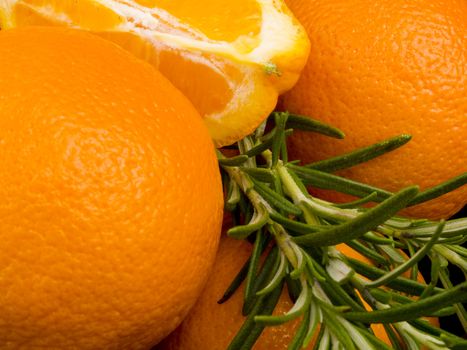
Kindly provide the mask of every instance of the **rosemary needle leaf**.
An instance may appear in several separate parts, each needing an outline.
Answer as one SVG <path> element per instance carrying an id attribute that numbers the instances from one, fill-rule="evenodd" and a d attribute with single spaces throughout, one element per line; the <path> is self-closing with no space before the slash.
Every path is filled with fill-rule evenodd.
<path id="1" fill-rule="evenodd" d="M 320 225 L 316 225 L 306 224 L 295 220 L 289 219 L 282 215 L 276 212 L 270 212 L 270 218 L 274 221 L 282 225 L 284 228 L 288 229 L 288 232 L 292 234 L 293 233 L 303 234 L 312 233 L 324 229 L 325 227 Z"/>
<path id="2" fill-rule="evenodd" d="M 303 343 L 303 348 L 308 348 L 309 345 L 313 338 L 316 338 L 316 344 L 321 336 L 321 332 L 324 327 L 320 327 L 318 331 L 318 335 L 316 335 L 317 330 L 318 326 L 322 323 L 322 315 L 321 311 L 316 302 L 312 299 L 309 310 L 310 313 L 309 320 L 307 327 L 307 331 Z"/>
<path id="3" fill-rule="evenodd" d="M 223 295 L 216 303 L 221 304 L 227 301 L 235 292 L 240 286 L 243 281 L 244 281 L 246 277 L 248 272 L 248 268 L 250 263 L 250 259 L 248 259 L 242 267 L 226 290 Z"/>
<path id="4" fill-rule="evenodd" d="M 375 199 L 377 198 L 378 194 L 377 192 L 372 192 L 367 196 L 350 202 L 337 204 L 334 204 L 334 206 L 342 209 L 353 208 L 355 208 L 367 203 L 371 202 Z"/>
<path id="5" fill-rule="evenodd" d="M 293 252 L 295 256 L 297 261 L 297 265 L 295 269 L 294 270 L 290 272 L 289 276 L 293 279 L 297 279 L 302 276 L 307 264 L 307 261 L 305 257 L 306 251 L 305 253 L 302 249 L 295 245 L 291 245 L 290 247 Z"/>
<path id="6" fill-rule="evenodd" d="M 247 301 L 254 295 L 254 280 L 257 274 L 259 266 L 262 249 L 264 235 L 260 229 L 256 234 L 255 243 L 254 241 L 253 251 L 249 260 L 249 264 L 245 287 L 244 292 L 244 300 Z"/>
<path id="7" fill-rule="evenodd" d="M 227 232 L 228 236 L 239 239 L 244 239 L 254 232 L 260 230 L 267 222 L 269 218 L 268 212 L 264 205 L 260 204 L 256 210 L 255 208 L 254 214 L 249 223 L 245 225 L 241 225 L 230 228 Z"/>
<path id="8" fill-rule="evenodd" d="M 272 316 L 268 315 L 263 315 L 255 316 L 254 321 L 260 324 L 269 325 L 279 325 L 290 321 L 298 317 L 304 313 L 308 308 L 311 302 L 312 297 L 312 293 L 308 284 L 304 278 L 301 282 L 302 289 L 298 298 L 292 308 L 288 312 L 283 315 Z"/>
<path id="9" fill-rule="evenodd" d="M 341 314 L 347 319 L 355 321 L 371 323 L 391 323 L 411 320 L 429 315 L 438 310 L 455 303 L 461 303 L 467 301 L 467 281 L 466 281 L 433 296 L 429 297 L 407 304 L 395 306 L 387 309 L 368 312 L 350 312 Z"/>
<path id="10" fill-rule="evenodd" d="M 447 181 L 419 193 L 408 205 L 411 206 L 433 199 L 452 191 L 466 184 L 467 184 L 467 172 L 448 180 Z"/>
<path id="11" fill-rule="evenodd" d="M 296 243 L 308 246 L 313 245 L 317 246 L 334 245 L 355 239 L 381 224 L 407 205 L 407 204 L 418 192 L 418 187 L 414 186 L 403 189 L 378 205 L 370 209 L 354 219 L 326 230 L 319 231 L 311 234 L 295 237 L 293 239 Z"/>
<path id="12" fill-rule="evenodd" d="M 376 244 L 379 245 L 387 245 L 402 248 L 406 247 L 403 244 L 396 241 L 391 238 L 386 238 L 376 234 L 373 232 L 369 231 L 361 236 L 361 239 L 370 243 Z"/>
<path id="13" fill-rule="evenodd" d="M 357 350 L 353 341 L 349 333 L 343 328 L 342 324 L 339 320 L 337 315 L 326 307 L 321 307 L 321 311 L 323 314 L 323 321 L 324 325 L 328 328 L 331 333 L 337 337 L 342 344 L 343 348 L 347 350 Z M 319 303 L 322 306 L 329 306 L 320 300 Z"/>
<path id="14" fill-rule="evenodd" d="M 271 293 L 258 299 L 253 308 L 252 311 L 230 344 L 227 350 L 247 350 L 251 349 L 265 327 L 265 325 L 259 324 L 254 321 L 254 316 L 260 313 L 264 315 L 272 313 L 277 303 L 282 292 L 282 285 Z"/>
<path id="15" fill-rule="evenodd" d="M 437 284 L 438 284 L 440 268 L 441 268 L 441 263 L 440 259 L 439 254 L 435 252 L 431 252 L 430 256 L 431 258 L 430 282 L 426 288 L 420 296 L 420 299 L 432 295 L 434 289 Z"/>
<path id="16" fill-rule="evenodd" d="M 386 333 L 387 334 L 392 346 L 394 350 L 404 350 L 400 340 L 400 337 L 398 337 L 394 329 L 391 325 L 387 324 L 385 324 L 383 325 Z"/>
<path id="17" fill-rule="evenodd" d="M 351 167 L 375 158 L 400 147 L 407 143 L 411 139 L 411 135 L 403 134 L 398 136 L 397 136 L 372 145 L 352 151 L 352 152 L 317 162 L 306 165 L 304 166 L 308 168 L 328 172 L 335 172 L 335 171 Z"/>
<path id="18" fill-rule="evenodd" d="M 445 227 L 442 234 L 442 237 L 451 237 L 467 235 L 467 218 L 460 218 L 446 221 Z M 412 228 L 408 228 L 402 231 L 417 237 L 431 237 L 433 233 L 436 229 L 438 223 L 429 221 L 416 226 L 417 227 Z"/>
<path id="19" fill-rule="evenodd" d="M 239 166 L 245 163 L 249 158 L 247 155 L 240 155 L 229 158 L 219 158 L 218 161 L 221 166 Z"/>
<path id="20" fill-rule="evenodd" d="M 304 313 L 303 318 L 303 319 L 292 340 L 288 347 L 288 350 L 300 350 L 303 346 L 303 344 L 305 340 L 310 321 L 310 315 L 311 313 L 308 307 L 308 310 Z"/>
<path id="21" fill-rule="evenodd" d="M 322 288 L 330 299 L 337 305 L 345 305 L 349 306 L 354 310 L 363 311 L 364 307 L 354 300 L 352 299 L 351 295 L 344 290 L 343 286 L 333 280 L 327 273 L 324 268 L 320 266 L 317 262 L 309 258 L 315 269 L 320 275 L 324 276 L 320 284 Z"/>
<path id="22" fill-rule="evenodd" d="M 393 350 L 395 349 L 402 350 L 401 346 L 400 345 L 400 341 L 394 333 L 394 331 L 389 327 L 385 327 L 385 330 L 393 345 L 394 345 L 394 343 L 398 344 L 394 347 L 389 347 L 388 345 L 373 334 L 367 331 L 363 331 L 362 333 L 364 333 L 365 337 L 368 341 L 374 345 L 375 349 L 382 350 L 382 349 L 387 350 Z M 393 338 L 391 339 L 390 333 L 391 334 L 392 333 Z"/>
<path id="23" fill-rule="evenodd" d="M 300 283 L 301 282 L 296 279 L 292 279 L 288 273 L 285 277 L 287 288 L 288 294 L 292 302 L 295 302 L 300 294 L 301 289 L 300 288 Z"/>
<path id="24" fill-rule="evenodd" d="M 379 202 L 391 196 L 392 193 L 384 190 L 335 175 L 313 169 L 310 169 L 288 163 L 287 167 L 293 171 L 302 181 L 306 185 L 310 185 L 318 188 L 334 190 L 340 192 L 352 195 L 358 197 L 366 197 L 376 191 L 377 195 L 373 200 Z"/>
<path id="25" fill-rule="evenodd" d="M 286 125 L 289 128 L 318 133 L 335 138 L 341 139 L 345 136 L 343 132 L 335 127 L 329 125 L 311 118 L 303 116 L 296 114 L 289 113 Z"/>
<path id="26" fill-rule="evenodd" d="M 389 261 L 375 250 L 369 248 L 357 240 L 353 240 L 346 243 L 347 245 L 361 254 L 367 257 L 377 264 L 385 266 L 389 265 Z"/>
<path id="27" fill-rule="evenodd" d="M 271 170 L 263 168 L 240 167 L 240 171 L 241 170 L 252 177 L 252 178 L 263 182 L 270 183 L 274 183 L 275 179 L 273 174 Z"/>
<path id="28" fill-rule="evenodd" d="M 281 250 L 279 253 L 279 265 L 276 270 L 275 273 L 267 285 L 262 289 L 255 294 L 258 296 L 265 295 L 271 292 L 280 285 L 285 276 L 287 271 L 287 261 L 283 252 Z"/>
<path id="29" fill-rule="evenodd" d="M 422 331 L 432 335 L 439 336 L 450 348 L 456 344 L 462 344 L 467 345 L 467 340 L 464 339 L 452 334 L 447 331 L 433 325 L 424 319 L 416 319 L 407 322 Z M 467 348 L 466 345 L 462 350 Z"/>
<path id="30" fill-rule="evenodd" d="M 383 276 L 374 281 L 367 283 L 366 286 L 368 288 L 373 288 L 378 287 L 384 285 L 393 280 L 409 269 L 420 261 L 431 249 L 438 240 L 443 230 L 445 223 L 443 219 L 439 224 L 437 229 L 428 243 L 426 244 L 419 250 L 408 260 L 402 264 L 398 266 Z"/>
<path id="31" fill-rule="evenodd" d="M 273 142 L 271 147 L 272 155 L 272 166 L 276 165 L 279 159 L 281 154 L 282 146 L 285 142 L 285 135 L 284 133 L 286 124 L 288 117 L 288 113 L 278 112 L 277 113 L 273 113 L 276 126 L 275 131 L 273 138 Z"/>
<path id="32" fill-rule="evenodd" d="M 276 128 L 273 129 L 273 130 L 266 135 L 261 138 L 261 142 L 250 149 L 246 152 L 243 154 L 250 157 L 254 157 L 259 155 L 266 150 L 271 148 L 272 145 L 274 140 L 273 138 L 276 130 Z M 287 136 L 291 135 L 294 131 L 292 129 L 288 129 L 284 131 L 284 135 Z"/>
<path id="33" fill-rule="evenodd" d="M 241 198 L 241 194 L 240 189 L 236 182 L 232 181 L 229 181 L 228 186 L 228 191 L 225 202 L 225 209 L 228 211 L 233 211 L 236 206 L 239 202 Z"/>
<path id="34" fill-rule="evenodd" d="M 302 215 L 302 210 L 284 197 L 278 194 L 267 186 L 256 180 L 252 179 L 256 191 L 271 205 L 286 212 L 286 213 L 294 215 Z"/>
<path id="35" fill-rule="evenodd" d="M 249 299 L 245 299 L 242 311 L 243 315 L 249 315 L 258 299 L 256 292 L 266 284 L 270 279 L 275 271 L 276 271 L 279 264 L 279 250 L 277 246 L 273 246 L 270 251 L 267 255 L 262 266 L 260 271 L 257 276 L 254 282 L 253 289 L 253 293 Z"/>
<path id="36" fill-rule="evenodd" d="M 398 277 L 386 285 L 395 290 L 417 296 L 421 295 L 424 291 L 427 285 L 418 282 L 404 277 Z M 356 259 L 347 256 L 347 261 L 351 264 L 352 268 L 358 273 L 370 279 L 378 278 L 382 276 L 388 272 L 373 266 L 368 265 Z M 435 287 L 434 290 L 435 293 L 440 293 L 445 290 L 441 288 Z"/>

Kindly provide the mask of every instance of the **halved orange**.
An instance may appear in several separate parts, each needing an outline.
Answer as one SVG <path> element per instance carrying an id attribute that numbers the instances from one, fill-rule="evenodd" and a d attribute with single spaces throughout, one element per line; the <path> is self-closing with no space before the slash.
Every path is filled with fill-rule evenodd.
<path id="1" fill-rule="evenodd" d="M 268 115 L 276 105 L 278 95 L 294 85 L 307 59 L 309 44 L 305 31 L 286 6 L 282 0 L 126 0 L 3 0 L 0 4 L 0 28 L 5 29 L 18 26 L 39 25 L 69 26 L 91 31 L 116 43 L 153 65 L 171 80 L 192 102 L 203 117 L 217 146 L 233 143 L 253 131 Z"/>

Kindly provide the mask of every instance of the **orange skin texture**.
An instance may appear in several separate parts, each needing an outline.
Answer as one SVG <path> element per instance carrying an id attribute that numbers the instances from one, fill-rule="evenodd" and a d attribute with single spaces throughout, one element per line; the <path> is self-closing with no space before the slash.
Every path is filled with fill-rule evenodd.
<path id="1" fill-rule="evenodd" d="M 252 250 L 251 245 L 244 241 L 222 237 L 212 273 L 203 292 L 188 316 L 176 330 L 160 344 L 156 348 L 156 350 L 197 350 L 201 349 L 218 350 L 225 350 L 243 323 L 245 319 L 241 312 L 244 294 L 244 283 L 240 287 L 228 301 L 220 305 L 217 302 L 250 255 Z M 266 327 L 253 348 L 255 350 L 282 350 L 287 349 L 300 323 L 300 319 L 278 326 Z M 282 314 L 288 311 L 293 305 L 285 288 L 273 314 Z M 367 259 L 346 245 L 342 244 L 336 247 L 346 255 L 368 262 Z M 377 337 L 389 344 L 389 340 L 383 326 L 375 323 L 372 328 Z M 307 348 L 312 349 L 311 343 Z"/>
<path id="2" fill-rule="evenodd" d="M 228 301 L 220 305 L 216 303 L 224 293 L 228 286 L 251 254 L 251 245 L 244 241 L 222 237 L 213 270 L 205 288 L 195 305 L 182 323 L 172 334 L 156 347 L 157 350 L 197 350 L 201 349 L 218 350 L 225 350 L 243 323 L 245 319 L 241 312 L 244 294 L 244 283 Z M 278 350 L 286 349 L 293 337 L 294 331 L 299 325 L 298 320 L 284 325 L 266 328 L 253 348 L 257 350 Z M 283 292 L 276 307 L 275 314 L 287 312 L 293 305 L 286 292 Z"/>
<path id="3" fill-rule="evenodd" d="M 152 67 L 111 43 L 86 33 L 70 29 L 36 28 L 0 31 L 0 218 L 0 349 L 147 349 L 158 342 L 179 324 L 201 291 L 214 260 L 221 229 L 223 200 L 221 182 L 213 144 L 199 115 L 185 97 Z"/>
<path id="4" fill-rule="evenodd" d="M 346 135 L 344 141 L 313 134 L 297 132 L 291 139 L 289 146 L 292 159 L 299 159 L 306 163 L 341 154 L 404 133 L 412 135 L 412 140 L 401 148 L 379 158 L 338 173 L 338 174 L 391 191 L 415 184 L 423 190 L 467 172 L 467 2 L 463 0 L 375 0 L 354 1 L 320 0 L 287 0 L 287 4 L 306 29 L 311 42 L 311 51 L 307 64 L 297 85 L 282 97 L 281 104 L 282 109 L 316 118 L 340 128 Z M 448 218 L 467 204 L 467 185 L 441 197 L 413 207 L 404 212 L 408 215 L 433 219 Z M 331 201 L 341 202 L 349 200 L 349 196 L 322 190 L 313 190 L 314 194 Z"/>

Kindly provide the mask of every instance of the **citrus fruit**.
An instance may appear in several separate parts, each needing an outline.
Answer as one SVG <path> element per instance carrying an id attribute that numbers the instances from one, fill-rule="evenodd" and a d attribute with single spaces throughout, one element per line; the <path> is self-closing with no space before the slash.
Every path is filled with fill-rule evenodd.
<path id="1" fill-rule="evenodd" d="M 252 250 L 251 245 L 244 241 L 222 237 L 212 272 L 204 290 L 194 306 L 180 326 L 157 346 L 156 350 L 196 350 L 200 349 L 219 350 L 225 350 L 245 320 L 241 312 L 244 293 L 244 284 L 239 288 L 227 302 L 219 305 L 217 302 L 250 255 Z M 256 350 L 282 350 L 287 349 L 301 321 L 298 319 L 291 322 L 272 327 L 267 326 L 252 349 Z M 273 314 L 282 314 L 288 311 L 293 305 L 285 288 Z M 338 249 L 348 256 L 367 261 L 364 257 L 354 251 L 346 245 L 338 245 Z M 372 328 L 376 336 L 389 343 L 389 340 L 383 326 L 375 323 Z M 312 344 L 307 349 L 313 349 Z"/>
<path id="2" fill-rule="evenodd" d="M 172 1 L 168 0 L 91 0 L 69 1 L 41 0 L 7 0 L 0 3 L 0 27 L 8 28 L 17 26 L 36 25 L 70 26 L 91 31 L 113 41 L 157 67 L 177 87 L 188 97 L 203 117 L 217 146 L 233 143 L 254 130 L 276 105 L 278 95 L 291 87 L 295 82 L 306 61 L 309 45 L 305 31 L 293 16 L 282 0 L 243 0 L 239 1 L 201 0 Z"/>
<path id="3" fill-rule="evenodd" d="M 0 217 L 0 349 L 148 349 L 176 327 L 192 305 L 203 287 L 214 259 L 220 234 L 222 214 L 222 189 L 213 143 L 198 113 L 187 99 L 165 78 L 152 67 L 110 42 L 84 32 L 65 28 L 29 28 L 0 31 Z"/>
<path id="4" fill-rule="evenodd" d="M 463 0 L 413 0 L 340 1 L 328 0 L 287 0 L 288 5 L 307 30 L 312 45 L 309 59 L 297 85 L 282 98 L 281 107 L 292 112 L 311 116 L 340 128 L 347 135 L 343 141 L 325 137 L 297 132 L 290 142 L 291 155 L 305 162 L 312 162 L 347 152 L 403 133 L 412 135 L 412 140 L 401 148 L 383 156 L 339 173 L 344 176 L 394 192 L 406 186 L 416 184 L 423 190 L 466 172 L 467 124 L 467 2 Z M 439 198 L 413 207 L 404 213 L 412 216 L 436 219 L 451 216 L 467 202 L 467 185 Z M 332 201 L 340 202 L 349 198 L 333 192 L 317 191 L 313 193 Z"/>

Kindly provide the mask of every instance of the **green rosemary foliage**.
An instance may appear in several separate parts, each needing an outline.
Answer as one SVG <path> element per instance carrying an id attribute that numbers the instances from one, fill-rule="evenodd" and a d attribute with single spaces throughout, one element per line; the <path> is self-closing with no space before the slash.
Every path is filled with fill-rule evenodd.
<path id="1" fill-rule="evenodd" d="M 229 159 L 218 151 L 219 162 L 223 172 L 224 185 L 227 190 L 226 208 L 243 221 L 228 231 L 229 236 L 239 239 L 247 239 L 254 245 L 252 255 L 219 302 L 224 302 L 232 295 L 241 283 L 246 283 L 243 311 L 246 321 L 230 345 L 229 350 L 251 349 L 265 327 L 285 323 L 300 317 L 301 322 L 289 348 L 300 349 L 308 346 L 317 329 L 317 324 L 321 324 L 315 349 L 390 349 L 375 336 L 369 326 L 373 323 L 384 323 L 394 349 L 438 349 L 461 348 L 467 344 L 464 339 L 428 324 L 421 317 L 456 314 L 467 333 L 467 313 L 462 303 L 467 301 L 467 281 L 454 286 L 448 275 L 448 265 L 455 265 L 467 276 L 467 250 L 461 246 L 467 239 L 467 218 L 437 222 L 426 220 L 418 220 L 395 216 L 399 210 L 444 194 L 467 183 L 467 174 L 463 174 L 433 188 L 420 193 L 417 187 L 409 187 L 393 193 L 329 173 L 374 158 L 402 146 L 410 140 L 410 135 L 401 135 L 338 157 L 303 166 L 294 161 L 288 161 L 286 139 L 294 128 L 323 134 L 330 137 L 343 138 L 343 133 L 332 127 L 305 117 L 275 111 L 269 119 L 267 129 L 265 123 L 254 133 L 237 144 L 238 155 Z M 339 205 L 312 197 L 305 189 L 309 185 L 344 192 L 361 198 L 353 202 Z M 295 305 L 284 315 L 271 315 L 283 288 L 287 288 Z M 418 264 L 422 258 L 431 259 L 431 278 L 428 284 L 417 281 Z M 345 256 L 334 246 L 343 242 L 367 258 L 371 264 Z M 361 206 L 369 202 L 378 203 L 373 208 Z M 261 254 L 268 254 L 261 265 L 259 258 Z M 363 306 L 362 298 L 372 309 L 368 311 Z M 411 270 L 410 278 L 404 274 Z"/>

